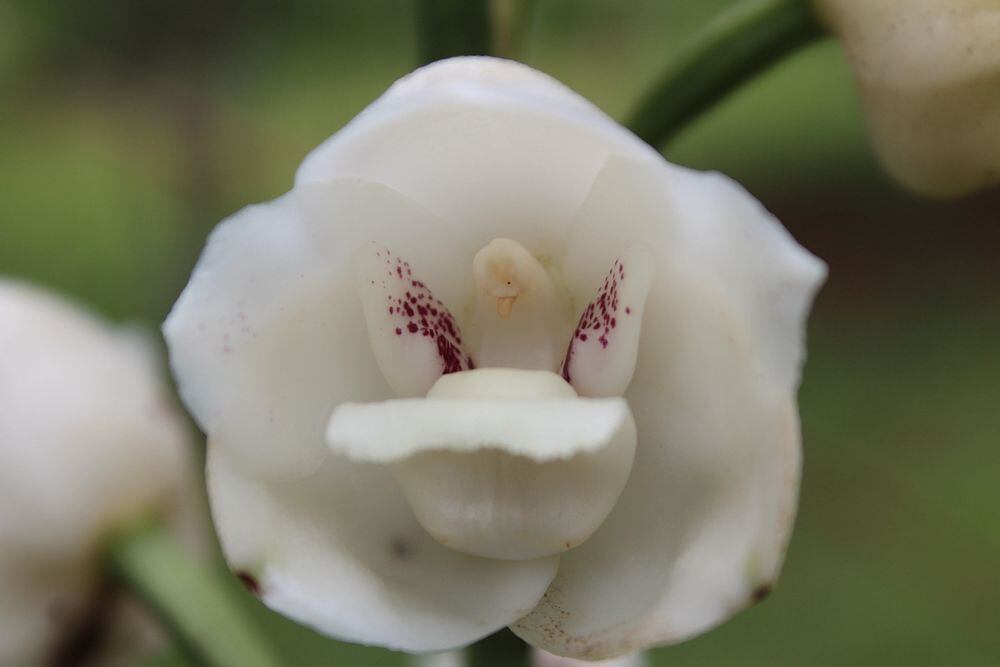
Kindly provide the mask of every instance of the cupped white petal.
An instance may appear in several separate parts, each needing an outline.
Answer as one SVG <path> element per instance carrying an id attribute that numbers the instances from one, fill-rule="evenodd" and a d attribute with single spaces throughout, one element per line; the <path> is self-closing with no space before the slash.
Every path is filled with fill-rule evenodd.
<path id="1" fill-rule="evenodd" d="M 1000 43 L 1000 2 L 989 0 L 815 0 L 818 7 L 842 41 L 856 79 L 867 120 L 877 150 L 891 173 L 910 189 L 934 196 L 958 196 L 1000 181 Z"/>
<path id="2" fill-rule="evenodd" d="M 495 238 L 514 238 L 538 255 L 557 255 L 566 228 L 608 154 L 650 155 L 650 149 L 583 98 L 549 77 L 516 62 L 484 57 L 465 57 L 436 62 L 403 78 L 339 132 L 311 152 L 296 175 L 296 185 L 326 182 L 337 177 L 352 176 L 383 183 L 420 203 L 478 249 Z"/>
<path id="3" fill-rule="evenodd" d="M 301 187 L 273 202 L 244 209 L 215 228 L 189 282 L 163 327 L 182 398 L 215 445 L 234 450 L 233 462 L 261 475 L 290 476 L 310 474 L 327 455 L 323 433 L 330 414 L 338 403 L 348 400 L 380 400 L 394 395 L 381 372 L 373 354 L 355 278 L 350 269 L 349 258 L 362 247 L 375 242 L 417 262 L 439 298 L 459 302 L 468 268 L 460 258 L 473 256 L 447 237 L 428 213 L 404 197 L 384 187 L 351 180 Z"/>
<path id="4" fill-rule="evenodd" d="M 491 558 L 526 559 L 563 552 L 584 542 L 608 515 L 626 483 L 635 451 L 635 427 L 624 399 L 578 399 L 570 386 L 551 372 L 485 369 L 443 376 L 426 399 L 404 399 L 364 405 L 343 404 L 333 413 L 327 438 L 334 451 L 357 461 L 389 463 L 420 524 L 438 541 L 460 551 Z"/>
<path id="5" fill-rule="evenodd" d="M 448 549 L 435 542 L 417 522 L 385 466 L 356 464 L 333 455 L 311 476 L 295 480 L 265 480 L 245 475 L 240 467 L 230 463 L 228 450 L 209 446 L 208 475 L 213 514 L 228 562 L 269 607 L 331 636 L 345 640 L 416 652 L 441 650 L 465 645 L 504 626 L 534 606 L 554 574 L 556 558 L 511 562 L 479 558 Z"/>
<path id="6" fill-rule="evenodd" d="M 559 573 L 539 607 L 512 627 L 525 639 L 556 654 L 594 659 L 616 656 L 656 644 L 676 642 L 709 628 L 763 596 L 778 574 L 795 512 L 800 464 L 799 431 L 795 399 L 803 353 L 805 316 L 824 273 L 823 264 L 804 251 L 756 201 L 734 183 L 717 174 L 702 174 L 656 162 L 611 160 L 600 175 L 571 232 L 565 266 L 570 285 L 589 285 L 631 243 L 642 241 L 655 253 L 656 273 L 643 318 L 638 363 L 626 395 L 636 419 L 639 442 L 632 476 L 613 512 L 590 540 L 561 558 Z"/>

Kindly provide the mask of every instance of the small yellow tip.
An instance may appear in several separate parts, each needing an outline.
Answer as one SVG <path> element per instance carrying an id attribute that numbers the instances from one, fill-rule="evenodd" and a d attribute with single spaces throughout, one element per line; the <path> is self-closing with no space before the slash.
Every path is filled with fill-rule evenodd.
<path id="1" fill-rule="evenodd" d="M 505 297 L 497 297 L 497 312 L 500 318 L 505 320 L 510 316 L 515 301 L 517 297 L 515 296 L 509 296 Z"/>

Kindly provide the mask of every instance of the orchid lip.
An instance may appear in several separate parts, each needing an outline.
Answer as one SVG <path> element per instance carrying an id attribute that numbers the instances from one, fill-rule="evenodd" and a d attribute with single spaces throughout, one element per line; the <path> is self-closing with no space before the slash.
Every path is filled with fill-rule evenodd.
<path id="1" fill-rule="evenodd" d="M 332 451 L 354 461 L 388 464 L 420 524 L 441 544 L 472 555 L 523 561 L 563 552 L 586 541 L 612 509 L 627 480 L 636 446 L 635 425 L 624 398 L 582 398 L 559 376 L 551 372 L 508 369 L 482 369 L 443 375 L 424 399 L 399 399 L 367 404 L 341 404 L 334 412 L 327 429 L 327 441 Z"/>

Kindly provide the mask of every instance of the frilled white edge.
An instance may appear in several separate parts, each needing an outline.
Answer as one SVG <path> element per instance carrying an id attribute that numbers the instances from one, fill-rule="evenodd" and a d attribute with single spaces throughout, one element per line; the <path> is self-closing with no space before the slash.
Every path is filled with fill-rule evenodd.
<path id="1" fill-rule="evenodd" d="M 559 573 L 538 608 L 512 628 L 526 640 L 557 655 L 593 659 L 623 655 L 649 646 L 680 641 L 708 629 L 764 596 L 777 578 L 795 513 L 800 469 L 799 429 L 795 399 L 804 352 L 805 319 L 813 296 L 826 273 L 823 264 L 803 250 L 762 206 L 729 178 L 653 162 L 611 158 L 597 180 L 569 235 L 564 263 L 568 283 L 586 293 L 604 265 L 640 237 L 656 254 L 657 274 L 647 302 L 636 372 L 626 395 L 636 419 L 639 442 L 631 478 L 613 512 L 589 541 L 561 557 Z"/>
<path id="2" fill-rule="evenodd" d="M 0 454 L 0 665 L 37 665 L 49 659 L 56 644 L 85 613 L 99 575 L 97 549 L 109 529 L 136 514 L 174 507 L 186 462 L 184 422 L 170 403 L 148 342 L 135 332 L 114 329 L 80 309 L 39 288 L 0 279 Z"/>
<path id="3" fill-rule="evenodd" d="M 335 410 L 327 431 L 327 440 L 333 450 L 355 461 L 385 463 L 401 460 L 424 451 L 473 452 L 488 448 L 494 448 L 539 462 L 567 459 L 582 453 L 594 452 L 606 446 L 630 420 L 628 405 L 623 399 L 550 398 L 545 399 L 401 399 L 369 404 L 344 403 Z"/>
<path id="4" fill-rule="evenodd" d="M 803 353 L 804 318 L 824 271 L 752 197 L 722 175 L 698 174 L 668 165 L 560 85 L 551 95 L 569 95 L 584 121 L 557 104 L 534 103 L 531 85 L 514 94 L 502 84 L 491 93 L 490 76 L 517 81 L 522 66 L 486 60 L 477 87 L 502 99 L 490 100 L 421 85 L 411 98 L 385 96 L 305 163 L 293 192 L 271 204 L 246 209 L 219 226 L 164 328 L 182 395 L 210 438 L 210 492 L 219 532 L 231 565 L 256 579 L 266 604 L 335 637 L 415 651 L 439 650 L 467 643 L 508 623 L 530 641 L 557 654 L 599 658 L 684 638 L 714 625 L 761 594 L 777 575 L 794 514 L 799 470 L 799 437 L 794 395 Z M 556 558 L 510 563 L 461 555 L 434 542 L 416 522 L 387 469 L 328 454 L 322 438 L 328 417 L 344 401 L 371 402 L 393 398 L 371 353 L 347 259 L 364 242 L 388 243 L 411 260 L 437 296 L 456 311 L 467 303 L 468 267 L 476 250 L 500 235 L 521 240 L 534 252 L 560 258 L 578 304 L 587 303 L 627 242 L 643 242 L 655 252 L 656 276 L 647 301 L 636 372 L 626 396 L 638 426 L 639 444 L 632 478 L 608 520 L 588 542 L 564 555 L 551 588 Z M 438 66 L 444 85 L 448 67 L 463 77 L 463 60 Z M 541 605 L 518 621 L 544 593 Z"/>

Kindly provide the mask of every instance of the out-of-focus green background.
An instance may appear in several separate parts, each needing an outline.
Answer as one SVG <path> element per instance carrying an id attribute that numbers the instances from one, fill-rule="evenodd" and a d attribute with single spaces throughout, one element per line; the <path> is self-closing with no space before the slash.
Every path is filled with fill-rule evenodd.
<path id="1" fill-rule="evenodd" d="M 698 639 L 654 652 L 655 665 L 687 666 L 917 665 L 998 665 L 1000 656 L 1000 198 L 996 192 L 945 204 L 918 200 L 900 191 L 882 175 L 869 150 L 848 70 L 835 42 L 809 48 L 741 91 L 684 133 L 666 152 L 675 162 L 728 172 L 746 184 L 832 270 L 811 322 L 810 357 L 801 394 L 806 461 L 800 514 L 781 583 L 768 601 Z M 184 283 L 210 227 L 245 204 L 275 197 L 290 187 L 294 170 L 304 155 L 416 63 L 412 3 L 386 0 L 203 3 L 192 0 L 0 0 L 0 273 L 32 279 L 69 293 L 113 318 L 157 326 Z M 722 0 L 537 0 L 515 56 L 559 78 L 620 119 L 687 35 L 726 2 Z M 288 665 L 401 665 L 402 655 L 334 643 L 272 615 L 233 587 L 289 655 Z"/>

